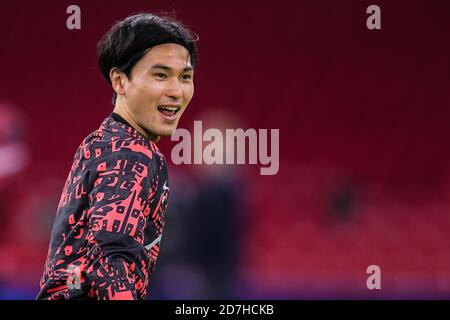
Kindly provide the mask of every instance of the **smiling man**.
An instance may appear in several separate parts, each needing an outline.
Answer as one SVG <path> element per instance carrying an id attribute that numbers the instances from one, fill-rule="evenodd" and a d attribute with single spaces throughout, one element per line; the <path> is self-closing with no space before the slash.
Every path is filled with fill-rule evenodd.
<path id="1" fill-rule="evenodd" d="M 192 98 L 194 91 L 193 74 L 197 59 L 196 40 L 191 32 L 178 22 L 171 19 L 150 14 L 137 14 L 129 17 L 113 26 L 98 44 L 99 68 L 114 90 L 113 99 L 114 110 L 102 123 L 100 128 L 85 138 L 76 152 L 73 164 L 63 189 L 52 231 L 48 255 L 37 299 L 146 299 L 150 277 L 155 267 L 164 226 L 169 190 L 166 160 L 155 145 L 161 136 L 170 136 L 175 130 L 181 116 Z"/>

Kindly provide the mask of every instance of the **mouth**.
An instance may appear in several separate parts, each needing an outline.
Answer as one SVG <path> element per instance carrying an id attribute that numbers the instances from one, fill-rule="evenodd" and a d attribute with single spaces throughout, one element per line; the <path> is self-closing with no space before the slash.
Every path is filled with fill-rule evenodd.
<path id="1" fill-rule="evenodd" d="M 175 120 L 176 119 L 176 115 L 181 108 L 181 106 L 173 106 L 165 105 L 161 105 L 157 107 L 159 112 L 160 112 L 164 119 L 171 121 Z"/>

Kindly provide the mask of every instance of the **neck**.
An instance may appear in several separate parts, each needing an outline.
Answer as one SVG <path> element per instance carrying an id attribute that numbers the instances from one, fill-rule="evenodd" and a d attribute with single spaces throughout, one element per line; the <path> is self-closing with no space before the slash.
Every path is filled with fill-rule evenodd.
<path id="1" fill-rule="evenodd" d="M 119 97 L 116 102 L 116 104 L 113 110 L 113 112 L 119 115 L 124 119 L 136 130 L 149 140 L 153 141 L 154 142 L 158 142 L 160 137 L 153 134 L 147 131 L 136 122 L 133 117 L 129 111 L 128 107 L 124 105 L 125 104 L 119 102 Z"/>

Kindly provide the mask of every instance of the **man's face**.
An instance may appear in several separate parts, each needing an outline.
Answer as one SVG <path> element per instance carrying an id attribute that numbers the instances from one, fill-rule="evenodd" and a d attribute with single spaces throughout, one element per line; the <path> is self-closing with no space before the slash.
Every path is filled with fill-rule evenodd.
<path id="1" fill-rule="evenodd" d="M 131 79 L 125 82 L 124 89 L 125 97 L 129 112 L 135 122 L 146 132 L 148 136 L 167 136 L 173 134 L 184 111 L 193 96 L 194 91 L 193 76 L 193 69 L 191 65 L 188 50 L 182 46 L 177 44 L 163 44 L 151 48 L 136 64 L 133 68 L 131 74 Z"/>

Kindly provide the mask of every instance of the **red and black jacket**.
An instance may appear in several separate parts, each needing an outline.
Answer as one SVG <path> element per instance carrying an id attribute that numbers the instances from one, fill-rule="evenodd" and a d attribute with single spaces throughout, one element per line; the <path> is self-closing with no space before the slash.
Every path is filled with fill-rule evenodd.
<path id="1" fill-rule="evenodd" d="M 113 113 L 104 120 L 99 129 L 86 137 L 77 150 L 72 167 L 63 189 L 52 231 L 48 255 L 37 299 L 145 299 L 150 277 L 155 268 L 163 231 L 169 191 L 166 160 L 154 143 L 148 140 L 117 114 Z"/>

